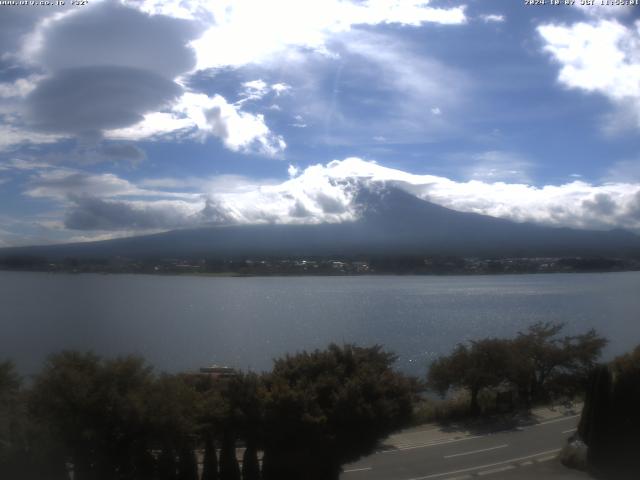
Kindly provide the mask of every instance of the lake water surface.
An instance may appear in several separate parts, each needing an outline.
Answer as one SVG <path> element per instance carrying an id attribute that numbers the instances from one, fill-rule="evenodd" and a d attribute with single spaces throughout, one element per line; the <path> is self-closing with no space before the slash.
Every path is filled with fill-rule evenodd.
<path id="1" fill-rule="evenodd" d="M 171 276 L 63 274 L 0 272 L 0 359 L 12 358 L 24 374 L 37 372 L 45 355 L 65 348 L 90 349 L 104 355 L 139 353 L 160 370 L 179 371 L 215 363 L 256 370 L 269 369 L 273 358 L 288 352 L 325 346 L 330 342 L 355 342 L 364 346 L 379 343 L 400 355 L 398 366 L 408 372 L 423 374 L 430 359 L 449 350 L 458 342 L 488 336 L 511 336 L 536 321 L 566 321 L 569 334 L 594 328 L 610 339 L 606 356 L 621 353 L 640 343 L 640 272 L 595 274 L 553 274 L 493 276 L 444 276 L 278 277 L 231 278 Z"/>

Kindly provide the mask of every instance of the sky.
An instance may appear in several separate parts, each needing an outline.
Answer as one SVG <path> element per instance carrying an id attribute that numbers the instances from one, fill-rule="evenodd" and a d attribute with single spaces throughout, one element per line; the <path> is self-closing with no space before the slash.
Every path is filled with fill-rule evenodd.
<path id="1" fill-rule="evenodd" d="M 389 185 L 449 208 L 527 222 L 587 229 L 626 229 L 640 234 L 640 6 L 580 5 L 581 1 L 530 6 L 519 0 L 136 0 L 89 0 L 85 5 L 0 1 L 0 247 L 96 240 L 217 224 L 258 223 L 312 223 L 350 221 L 357 219 L 356 193 L 363 185 Z"/>

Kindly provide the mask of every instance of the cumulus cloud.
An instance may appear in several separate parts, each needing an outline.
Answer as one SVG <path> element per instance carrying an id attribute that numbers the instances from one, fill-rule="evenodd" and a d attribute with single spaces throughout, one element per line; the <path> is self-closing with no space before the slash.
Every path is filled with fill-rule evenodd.
<path id="1" fill-rule="evenodd" d="M 64 223 L 66 228 L 74 230 L 98 230 L 111 231 L 115 230 L 154 231 L 174 229 L 198 223 L 191 220 L 198 212 L 198 206 L 184 201 L 170 201 L 162 200 L 151 202 L 106 200 L 90 196 L 70 196 L 72 205 L 66 212 Z M 211 210 L 206 204 L 207 211 Z"/>
<path id="2" fill-rule="evenodd" d="M 220 94 L 184 90 L 190 83 L 187 77 L 200 69 L 215 67 L 233 68 L 274 60 L 273 55 L 284 54 L 277 62 L 286 62 L 293 50 L 303 57 L 310 52 L 319 52 L 329 58 L 338 58 L 339 52 L 330 52 L 335 37 L 362 25 L 396 24 L 418 26 L 428 23 L 455 25 L 466 23 L 464 6 L 447 8 L 432 6 L 429 1 L 355 0 L 306 1 L 280 0 L 265 2 L 255 0 L 191 1 L 123 0 L 119 2 L 97 1 L 82 9 L 63 9 L 44 15 L 19 15 L 22 41 L 12 54 L 40 76 L 29 83 L 25 78 L 0 84 L 0 97 L 24 99 L 7 123 L 14 133 L 4 142 L 8 147 L 102 134 L 109 138 L 150 141 L 163 137 L 189 139 L 218 138 L 232 151 L 278 156 L 286 146 L 284 139 L 269 129 L 263 115 L 256 112 L 258 101 L 268 96 L 288 96 L 293 90 L 290 85 L 281 81 L 270 84 L 261 79 L 246 81 L 239 101 L 232 103 Z M 422 80 L 434 78 L 437 65 L 433 65 Z M 246 102 L 253 102 L 251 113 L 242 109 Z M 414 78 L 395 71 L 397 79 Z M 192 103 L 194 99 L 204 102 L 200 108 Z M 385 65 L 406 65 L 405 60 Z M 376 60 L 381 67 L 389 58 Z M 428 84 L 440 83 L 438 78 Z"/>
<path id="3" fill-rule="evenodd" d="M 244 97 L 242 101 L 254 100 L 258 100 L 263 98 L 267 94 L 269 90 L 269 86 L 261 79 L 256 79 L 258 80 L 249 81 L 242 83 L 242 87 L 244 87 L 244 91 L 240 94 Z"/>
<path id="4" fill-rule="evenodd" d="M 603 95 L 609 99 L 623 116 L 632 119 L 631 126 L 640 127 L 640 53 L 640 20 L 632 26 L 627 26 L 616 20 L 600 20 L 595 23 L 579 22 L 569 26 L 565 25 L 546 24 L 538 27 L 538 31 L 545 43 L 544 49 L 561 65 L 558 81 L 566 87 Z M 618 122 L 618 127 L 623 127 L 623 122 Z"/>
<path id="5" fill-rule="evenodd" d="M 364 185 L 386 185 L 400 188 L 418 197 L 456 210 L 483 214 L 521 222 L 531 222 L 553 226 L 602 229 L 621 228 L 640 231 L 639 205 L 640 184 L 610 183 L 596 186 L 579 180 L 560 185 L 534 186 L 523 183 L 511 183 L 474 180 L 457 182 L 444 177 L 428 175 L 416 175 L 355 158 L 307 167 L 296 176 L 280 184 L 261 187 L 253 191 L 233 192 L 215 195 L 220 207 L 237 223 L 273 222 L 292 223 L 309 223 L 350 221 L 358 218 L 357 192 Z"/>
<path id="6" fill-rule="evenodd" d="M 261 79 L 244 82 L 242 84 L 243 89 L 240 93 L 241 99 L 235 105 L 241 105 L 249 101 L 261 100 L 270 93 L 274 93 L 276 97 L 285 93 L 291 89 L 290 85 L 283 83 L 278 83 L 270 85 Z"/>
<path id="7" fill-rule="evenodd" d="M 110 174 L 91 174 L 74 170 L 53 168 L 33 175 L 25 193 L 31 197 L 52 199 L 65 209 L 64 226 L 68 229 L 101 232 L 111 231 L 138 233 L 217 224 L 243 224 L 282 223 L 303 224 L 347 222 L 357 220 L 366 206 L 361 204 L 361 188 L 393 187 L 401 189 L 419 198 L 459 211 L 472 212 L 516 221 L 585 229 L 623 228 L 640 233 L 640 184 L 622 183 L 591 184 L 581 181 L 538 187 L 526 184 L 474 180 L 459 182 L 443 177 L 430 175 L 417 175 L 356 158 L 348 159 L 310 166 L 281 182 L 256 180 L 240 176 L 224 176 L 181 182 L 168 179 L 148 179 L 137 184 Z"/>
<path id="8" fill-rule="evenodd" d="M 332 35 L 348 31 L 355 25 L 375 25 L 389 23 L 417 26 L 426 23 L 461 24 L 466 22 L 465 7 L 442 8 L 429 6 L 430 1 L 420 0 L 405 1 L 387 0 L 349 1 L 345 0 L 278 0 L 267 2 L 259 0 L 223 0 L 211 3 L 211 9 L 216 23 L 200 38 L 192 43 L 197 53 L 197 69 L 203 69 L 230 66 L 238 66 L 265 61 L 289 48 L 301 48 L 328 54 L 327 43 Z"/>
<path id="9" fill-rule="evenodd" d="M 243 111 L 237 106 L 229 103 L 220 95 L 209 96 L 190 92 L 184 94 L 168 112 L 158 112 L 146 115 L 142 121 L 128 128 L 111 130 L 104 133 L 107 138 L 131 140 L 138 140 L 174 134 L 179 136 L 203 139 L 209 136 L 218 137 L 229 150 L 247 153 L 258 153 L 269 156 L 276 156 L 286 148 L 286 143 L 282 137 L 273 133 L 266 124 L 263 114 L 254 114 Z"/>

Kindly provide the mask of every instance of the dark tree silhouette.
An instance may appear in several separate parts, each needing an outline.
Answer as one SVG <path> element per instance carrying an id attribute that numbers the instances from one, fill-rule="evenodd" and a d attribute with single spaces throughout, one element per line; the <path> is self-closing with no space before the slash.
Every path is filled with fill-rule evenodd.
<path id="1" fill-rule="evenodd" d="M 636 480 L 640 471 L 640 440 L 638 436 L 640 427 L 640 345 L 631 353 L 618 357 L 609 365 L 601 365 L 594 370 L 590 377 L 590 382 L 578 430 L 580 436 L 588 446 L 588 463 L 597 478 L 614 478 L 622 480 Z"/>
<path id="2" fill-rule="evenodd" d="M 178 480 L 198 480 L 197 459 L 194 451 L 191 445 L 185 442 L 180 451 L 178 470 Z"/>
<path id="3" fill-rule="evenodd" d="M 217 456 L 213 435 L 207 434 L 205 436 L 203 465 L 202 480 L 218 480 L 218 465 Z"/>
<path id="4" fill-rule="evenodd" d="M 236 455 L 236 440 L 234 435 L 228 431 L 223 435 L 222 446 L 220 454 L 220 472 L 219 476 L 220 480 L 240 480 L 241 474 Z"/>
<path id="5" fill-rule="evenodd" d="M 65 457 L 71 457 L 75 478 L 134 478 L 149 475 L 149 445 L 151 432 L 148 427 L 146 401 L 153 379 L 150 368 L 138 357 L 126 357 L 105 361 L 90 353 L 64 352 L 49 357 L 41 374 L 36 377 L 30 397 L 30 406 L 35 419 L 52 431 L 65 447 Z"/>
<path id="6" fill-rule="evenodd" d="M 428 374 L 428 386 L 443 395 L 452 387 L 468 389 L 471 396 L 470 411 L 473 415 L 479 413 L 478 395 L 483 389 L 510 385 L 517 390 L 520 402 L 529 408 L 534 401 L 543 401 L 561 395 L 573 396 L 586 388 L 587 379 L 607 341 L 593 330 L 581 335 L 559 337 L 564 325 L 547 322 L 533 324 L 527 331 L 519 333 L 515 339 L 488 338 L 458 345 L 451 354 L 439 358 L 431 364 Z"/>
<path id="7" fill-rule="evenodd" d="M 252 442 L 248 442 L 245 451 L 243 455 L 242 474 L 242 480 L 260 480 L 260 467 L 258 459 L 258 451 L 256 445 Z"/>
<path id="8" fill-rule="evenodd" d="M 469 411 L 474 415 L 480 412 L 478 397 L 482 389 L 497 386 L 508 378 L 508 372 L 511 367 L 511 353 L 509 341 L 493 338 L 476 341 L 472 341 L 469 346 L 460 343 L 449 356 L 440 357 L 431 365 L 428 375 L 428 384 L 434 389 L 443 395 L 452 387 L 460 387 L 467 388 L 471 395 Z"/>
<path id="9" fill-rule="evenodd" d="M 528 396 L 527 401 L 535 401 L 546 400 L 557 390 L 565 390 L 572 385 L 574 391 L 584 391 L 590 371 L 595 365 L 607 341 L 596 333 L 593 329 L 582 335 L 559 337 L 565 324 L 550 322 L 538 322 L 529 327 L 527 331 L 519 333 L 514 342 L 514 350 L 517 354 L 516 361 L 520 370 L 518 376 L 514 380 L 522 394 Z"/>
<path id="10" fill-rule="evenodd" d="M 305 478 L 311 480 L 333 480 L 339 477 L 341 466 L 373 451 L 378 442 L 392 432 L 406 424 L 411 416 L 414 385 L 409 379 L 391 368 L 396 358 L 393 354 L 383 351 L 381 347 L 362 348 L 351 345 L 330 345 L 326 350 L 301 353 L 276 360 L 273 370 L 266 380 L 265 401 L 265 437 L 263 477 L 267 480 L 284 480 Z"/>
<path id="11" fill-rule="evenodd" d="M 162 449 L 158 461 L 158 469 L 157 476 L 159 480 L 177 480 L 178 477 L 177 472 L 178 466 L 177 468 L 176 456 L 175 452 L 171 446 L 165 445 Z"/>

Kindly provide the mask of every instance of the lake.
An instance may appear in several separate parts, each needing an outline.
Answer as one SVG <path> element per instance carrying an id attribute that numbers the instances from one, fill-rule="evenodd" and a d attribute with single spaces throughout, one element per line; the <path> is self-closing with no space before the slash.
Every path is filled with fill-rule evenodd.
<path id="1" fill-rule="evenodd" d="M 259 371 L 269 369 L 273 358 L 297 350 L 323 347 L 332 342 L 353 342 L 363 345 L 381 344 L 399 354 L 398 366 L 409 373 L 425 374 L 428 362 L 439 354 L 448 352 L 456 343 L 487 336 L 510 336 L 538 321 L 566 321 L 568 333 L 578 333 L 594 328 L 611 340 L 605 356 L 621 353 L 640 343 L 640 272 L 581 274 L 558 274 L 479 276 L 252 277 L 248 278 L 216 277 L 74 274 L 0 272 L 0 359 L 12 358 L 24 374 L 37 373 L 46 354 L 64 349 L 90 349 L 102 355 L 138 353 L 159 369 L 175 372 L 215 363 Z"/>

